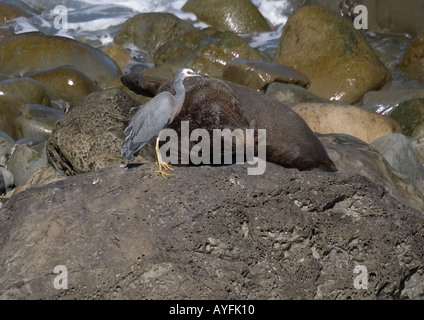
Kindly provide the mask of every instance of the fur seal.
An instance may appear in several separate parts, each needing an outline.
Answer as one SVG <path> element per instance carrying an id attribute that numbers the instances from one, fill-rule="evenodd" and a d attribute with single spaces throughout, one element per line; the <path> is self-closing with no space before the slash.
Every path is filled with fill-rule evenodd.
<path id="1" fill-rule="evenodd" d="M 186 96 L 181 112 L 169 127 L 179 132 L 180 121 L 189 120 L 191 129 L 202 128 L 211 131 L 215 129 L 227 128 L 232 129 L 266 129 L 266 160 L 280 165 L 287 168 L 296 168 L 300 170 L 316 170 L 332 172 L 336 171 L 335 165 L 329 157 L 324 147 L 315 134 L 309 127 L 304 120 L 287 106 L 260 93 L 248 88 L 229 82 L 207 77 L 196 77 L 183 80 L 186 91 Z M 138 92 L 147 91 L 154 95 L 158 94 L 163 91 L 169 91 L 174 94 L 172 81 L 168 81 L 158 87 L 145 80 L 135 80 L 136 76 L 122 76 L 122 82 L 131 89 L 143 83 L 145 88 L 137 88 Z"/>

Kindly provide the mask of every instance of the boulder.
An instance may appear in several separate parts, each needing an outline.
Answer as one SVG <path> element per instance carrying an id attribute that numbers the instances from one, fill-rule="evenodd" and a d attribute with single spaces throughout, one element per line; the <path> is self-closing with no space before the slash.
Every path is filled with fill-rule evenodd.
<path id="1" fill-rule="evenodd" d="M 391 80 L 391 73 L 379 59 L 375 51 L 370 47 L 361 31 L 355 29 L 350 21 L 334 14 L 323 8 L 316 6 L 307 6 L 301 8 L 291 15 L 286 24 L 273 60 L 294 69 L 308 77 L 311 83 L 309 90 L 316 95 L 322 98 L 350 103 L 357 102 L 367 91 L 378 89 Z"/>
<path id="2" fill-rule="evenodd" d="M 74 67 L 86 75 L 93 81 L 101 87 L 107 82 L 121 75 L 121 71 L 114 61 L 103 52 L 88 45 L 69 38 L 54 36 L 47 36 L 40 33 L 23 33 L 15 36 L 0 43 L 0 72 L 18 76 L 36 72 L 60 66 L 69 65 Z"/>
<path id="3" fill-rule="evenodd" d="M 19 109 L 18 115 L 15 119 L 15 135 L 16 139 L 28 138 L 32 136 L 43 136 L 47 141 L 55 125 L 57 120 L 61 118 L 65 114 L 57 109 L 36 104 L 26 104 Z"/>
<path id="4" fill-rule="evenodd" d="M 4 24 L 9 21 L 15 19 L 19 17 L 30 17 L 31 15 L 20 7 L 12 3 L 8 3 L 1 1 L 0 4 L 0 25 Z"/>
<path id="5" fill-rule="evenodd" d="M 20 183 L 20 185 L 13 190 L 13 197 L 19 193 L 32 188 L 36 188 L 65 179 L 67 175 L 65 175 L 59 171 L 55 170 L 52 166 L 48 165 L 49 166 L 39 168 L 34 171 L 26 180 Z"/>
<path id="6" fill-rule="evenodd" d="M 293 69 L 279 64 L 270 62 L 241 59 L 236 59 L 227 63 L 224 69 L 222 79 L 224 80 L 233 82 L 237 84 L 243 85 L 251 89 L 264 91 L 271 84 L 275 82 L 291 83 L 306 87 L 309 85 L 309 81 L 307 77 Z"/>
<path id="7" fill-rule="evenodd" d="M 114 42 L 120 45 L 132 43 L 141 50 L 147 52 L 149 58 L 152 58 L 154 54 L 161 46 L 170 41 L 177 38 L 190 31 L 196 30 L 189 22 L 184 21 L 169 13 L 142 13 L 137 15 L 136 15 L 125 22 L 121 29 L 114 37 Z"/>
<path id="8" fill-rule="evenodd" d="M 399 105 L 389 116 L 398 122 L 402 129 L 402 133 L 404 134 L 412 140 L 412 145 L 415 151 L 418 155 L 422 163 L 424 163 L 424 97 L 419 99 L 412 99 L 404 102 Z"/>
<path id="9" fill-rule="evenodd" d="M 42 84 L 46 90 L 51 100 L 62 100 L 67 102 L 72 107 L 90 93 L 101 90 L 96 84 L 96 83 L 75 67 L 67 66 L 63 66 L 45 70 L 32 74 L 27 76 L 36 80 Z"/>
<path id="10" fill-rule="evenodd" d="M 31 137 L 31 139 L 19 140 L 16 143 L 15 147 L 11 150 L 9 159 L 7 162 L 7 167 L 13 175 L 15 183 L 15 186 L 19 186 L 23 182 L 39 168 L 46 167 L 48 166 L 46 151 L 46 140 L 41 137 Z"/>
<path id="11" fill-rule="evenodd" d="M 0 159 L 6 154 L 15 143 L 14 139 L 13 139 L 3 131 L 0 131 Z M 2 165 L 1 160 L 0 161 L 0 165 Z"/>
<path id="12" fill-rule="evenodd" d="M 424 31 L 413 41 L 413 42 L 403 58 L 401 62 L 399 67 L 409 78 L 417 80 L 424 84 Z M 424 24 L 422 29 L 424 30 Z"/>
<path id="13" fill-rule="evenodd" d="M 379 138 L 373 141 L 370 146 L 378 151 L 394 169 L 403 174 L 422 192 L 424 193 L 424 167 L 414 150 L 410 141 L 404 134 L 394 133 Z"/>
<path id="14" fill-rule="evenodd" d="M 125 137 L 124 130 L 135 110 L 131 109 L 139 105 L 127 95 L 118 89 L 114 89 L 90 94 L 64 116 L 58 120 L 48 140 L 47 149 L 49 160 L 57 170 L 61 170 L 70 175 L 101 169 L 117 163 L 129 163 L 121 154 L 121 146 Z M 142 155 L 134 160 L 140 163 L 148 162 Z"/>
<path id="15" fill-rule="evenodd" d="M 403 205 L 386 193 L 383 188 L 365 177 L 349 174 L 302 172 L 288 169 L 269 163 L 263 176 L 248 176 L 246 164 L 220 167 L 179 167 L 174 170 L 175 175 L 167 180 L 153 173 L 154 165 L 150 163 L 127 171 L 117 165 L 73 177 L 13 196 L 0 211 L 0 299 L 200 299 L 227 300 L 250 299 L 256 300 L 281 299 L 418 299 L 423 297 L 424 249 L 424 218 L 422 214 Z M 368 279 L 367 288 L 358 287 L 358 279 Z M 67 278 L 66 289 L 63 283 L 65 269 Z M 357 265 L 362 268 L 362 275 L 356 272 Z"/>
<path id="16" fill-rule="evenodd" d="M 367 143 L 371 142 L 378 138 L 394 132 L 401 132 L 400 126 L 392 119 L 386 116 L 381 115 L 353 105 L 342 105 L 323 103 L 301 103 L 291 106 L 291 109 L 301 116 L 312 130 L 321 134 L 338 133 L 344 133 L 355 137 Z"/>
<path id="17" fill-rule="evenodd" d="M 288 83 L 274 82 L 269 85 L 266 90 L 265 95 L 280 102 L 287 104 L 297 103 L 304 102 L 325 102 L 325 99 L 320 98 L 315 95 L 308 90 L 298 85 Z"/>
<path id="18" fill-rule="evenodd" d="M 384 187 L 385 191 L 399 201 L 412 208 L 424 213 L 424 197 L 423 192 L 418 189 L 411 179 L 394 169 L 386 160 L 383 156 L 368 144 L 352 136 L 341 134 L 329 134 L 327 135 L 319 135 L 319 139 L 326 149 L 329 156 L 336 166 L 339 172 L 363 176 Z"/>
<path id="19" fill-rule="evenodd" d="M 269 56 L 257 49 L 250 47 L 244 40 L 234 33 L 229 31 L 220 31 L 214 28 L 204 28 L 206 29 L 188 32 L 177 38 L 166 43 L 157 50 L 153 58 L 157 67 L 161 72 L 154 73 L 163 77 L 169 79 L 182 67 L 187 67 L 191 68 L 197 72 L 203 73 L 215 78 L 221 79 L 225 68 L 226 64 L 237 58 L 242 59 L 266 61 L 270 60 Z M 149 69 L 148 74 L 152 74 Z"/>
<path id="20" fill-rule="evenodd" d="M 26 104 L 35 104 L 50 105 L 50 99 L 44 87 L 37 81 L 30 78 L 21 78 L 6 80 L 0 82 L 0 90 L 3 94 L 0 97 L 0 129 L 12 137 L 16 139 L 15 133 L 14 120 L 18 116 L 20 107 Z"/>
<path id="21" fill-rule="evenodd" d="M 410 0 L 407 2 L 401 2 L 397 0 L 364 0 L 346 1 L 320 0 L 306 0 L 305 5 L 319 5 L 327 8 L 337 14 L 341 13 L 348 17 L 355 18 L 353 11 L 356 5 L 363 5 L 367 8 L 368 14 L 368 27 L 370 31 L 384 32 L 389 33 L 408 33 L 414 36 L 418 34 L 424 30 L 424 21 L 422 18 L 422 13 L 424 9 L 424 3 L 420 0 Z"/>
<path id="22" fill-rule="evenodd" d="M 183 11 L 195 13 L 198 20 L 205 22 L 211 26 L 223 30 L 231 31 L 237 33 L 268 32 L 272 30 L 271 26 L 256 7 L 252 3 L 250 0 L 235 0 L 231 1 L 221 0 L 188 0 L 182 8 Z"/>
<path id="23" fill-rule="evenodd" d="M 424 99 L 424 90 L 420 89 L 415 90 L 409 89 L 403 89 L 405 90 L 383 91 L 370 91 L 366 93 L 363 97 L 361 101 L 361 107 L 365 108 L 371 111 L 386 115 L 391 115 L 392 112 L 398 108 L 398 106 L 409 100 L 418 99 Z"/>

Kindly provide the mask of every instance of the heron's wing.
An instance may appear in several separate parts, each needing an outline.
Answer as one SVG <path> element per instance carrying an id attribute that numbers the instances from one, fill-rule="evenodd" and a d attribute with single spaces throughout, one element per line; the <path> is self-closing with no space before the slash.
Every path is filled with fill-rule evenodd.
<path id="1" fill-rule="evenodd" d="M 168 92 L 163 92 L 141 107 L 139 109 L 134 115 L 125 131 L 128 134 L 121 148 L 121 152 L 128 158 L 137 153 L 150 139 L 159 134 L 159 133 L 167 124 L 170 117 L 170 112 L 173 101 L 173 96 Z"/>

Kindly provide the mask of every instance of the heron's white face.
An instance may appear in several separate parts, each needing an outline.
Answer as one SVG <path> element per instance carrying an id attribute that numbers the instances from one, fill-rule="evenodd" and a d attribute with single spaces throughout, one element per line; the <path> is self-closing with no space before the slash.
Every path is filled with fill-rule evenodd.
<path id="1" fill-rule="evenodd" d="M 188 68 L 181 68 L 177 73 L 175 77 L 182 77 L 183 79 L 188 77 L 201 76 L 205 77 L 205 75 L 198 73 L 194 72 L 192 69 Z"/>

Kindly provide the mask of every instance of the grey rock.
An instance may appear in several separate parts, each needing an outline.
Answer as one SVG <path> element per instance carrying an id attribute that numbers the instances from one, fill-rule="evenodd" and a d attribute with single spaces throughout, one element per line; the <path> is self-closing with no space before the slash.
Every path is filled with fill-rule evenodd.
<path id="1" fill-rule="evenodd" d="M 35 149 L 24 144 L 17 144 L 11 154 L 10 158 L 7 163 L 7 167 L 14 176 L 15 184 L 17 186 L 23 182 L 34 172 L 39 168 L 45 167 L 48 165 L 46 152 L 45 142 L 41 144 L 37 144 Z"/>
<path id="2" fill-rule="evenodd" d="M 155 166 L 150 164 L 127 170 L 117 166 L 79 175 L 33 190 L 24 191 L 11 198 L 0 212 L 0 298 L 5 299 L 393 299 L 422 297 L 424 249 L 424 215 L 401 204 L 385 192 L 384 188 L 361 176 L 340 173 L 302 172 L 268 163 L 266 173 L 261 176 L 246 175 L 247 165 L 216 167 L 175 167 L 174 176 L 166 180 L 153 172 Z M 54 281 L 58 274 L 53 271 L 57 265 L 66 266 L 68 274 L 68 289 L 54 289 Z M 359 290 L 354 287 L 356 265 L 367 267 L 368 290 Z"/>
<path id="3" fill-rule="evenodd" d="M 10 189 L 14 187 L 14 178 L 12 173 L 4 167 L 0 166 L 0 195 L 4 195 L 8 189 Z"/>
<path id="4" fill-rule="evenodd" d="M 377 139 L 372 142 L 370 146 L 378 151 L 394 169 L 403 174 L 422 192 L 424 193 L 424 168 L 418 156 L 414 150 L 410 140 L 405 136 L 403 134 L 393 133 Z"/>
<path id="5" fill-rule="evenodd" d="M 287 83 L 275 82 L 270 84 L 267 89 L 265 93 L 268 96 L 283 103 L 287 103 L 287 104 L 291 103 L 306 102 L 325 102 L 326 100 L 318 97 L 306 89 L 298 85 Z"/>
<path id="6" fill-rule="evenodd" d="M 319 135 L 320 140 L 325 147 L 329 156 L 336 166 L 339 172 L 361 175 L 384 187 L 387 193 L 394 197 L 399 201 L 419 211 L 424 213 L 424 197 L 422 192 L 403 174 L 394 169 L 385 159 L 381 154 L 364 142 L 354 137 L 343 134 L 329 134 L 327 135 Z"/>
<path id="7" fill-rule="evenodd" d="M 2 131 L 0 131 L 0 158 L 6 153 L 7 153 L 9 149 L 13 146 L 15 142 L 14 141 L 9 135 Z"/>
<path id="8" fill-rule="evenodd" d="M 424 90 L 399 90 L 395 91 L 370 91 L 366 93 L 363 97 L 361 102 L 361 106 L 368 110 L 376 112 L 381 114 L 388 115 L 392 113 L 400 104 L 409 100 L 416 99 L 424 98 Z"/>
<path id="9" fill-rule="evenodd" d="M 56 121 L 64 115 L 64 113 L 60 111 L 53 108 L 37 104 L 27 104 L 22 106 L 19 110 L 18 116 L 14 119 L 15 123 L 15 135 L 17 139 L 20 139 L 35 136 L 43 136 L 46 140 L 50 136 L 51 132 L 55 125 Z"/>

